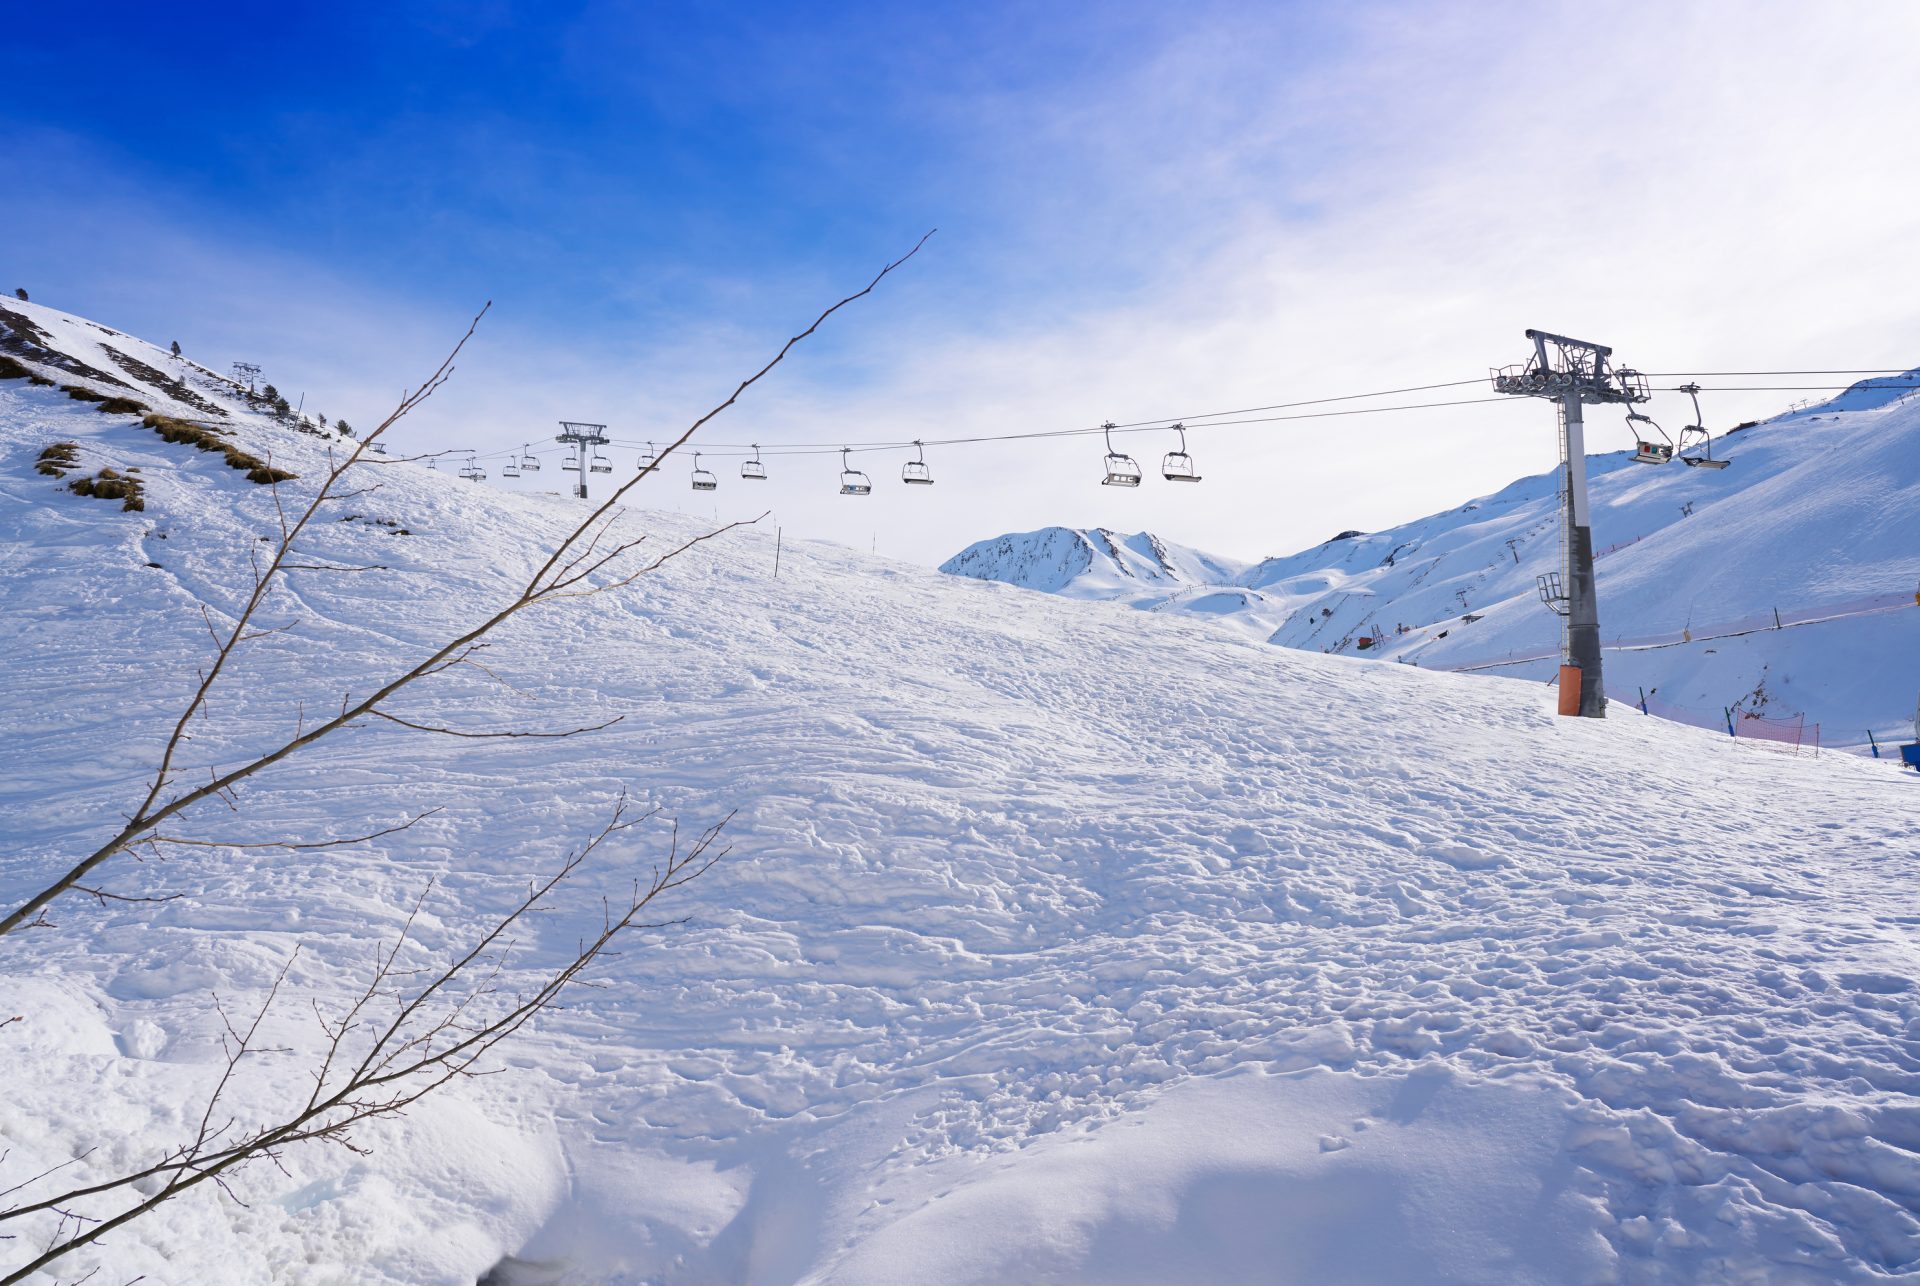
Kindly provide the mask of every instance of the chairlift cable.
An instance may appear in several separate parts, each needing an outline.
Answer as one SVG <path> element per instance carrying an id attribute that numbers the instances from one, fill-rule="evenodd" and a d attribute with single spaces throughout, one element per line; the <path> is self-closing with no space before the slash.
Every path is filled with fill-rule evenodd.
<path id="1" fill-rule="evenodd" d="M 1187 430 L 1316 419 L 1496 403 L 1520 405 L 1508 397 L 1493 397 L 1350 409 L 1213 421 L 1186 425 Z M 1098 435 L 1109 430 L 1107 425 L 1084 428 L 1041 430 L 1024 433 L 988 435 L 922 440 L 926 447 L 1037 440 Z M 761 453 L 784 456 L 835 455 L 844 450 L 856 453 L 913 449 L 916 440 L 853 442 L 846 445 L 798 444 L 779 449 L 760 448 Z M 1134 433 L 1165 431 L 1173 426 L 1155 421 L 1131 425 L 1111 424 L 1111 432 Z M 710 443 L 701 449 L 709 454 L 738 456 L 752 449 L 742 444 Z"/>
<path id="2" fill-rule="evenodd" d="M 1682 376 L 1709 377 L 1740 377 L 1802 375 L 1859 375 L 1906 374 L 1906 368 L 1876 368 L 1874 369 L 1846 370 L 1827 369 L 1821 370 L 1752 371 L 1684 371 L 1642 372 L 1650 377 L 1659 378 Z"/>
<path id="3" fill-rule="evenodd" d="M 1506 397 L 1474 398 L 1274 415 L 1251 415 L 1255 412 L 1302 408 L 1482 384 L 1486 377 L 1200 413 L 1086 427 L 933 439 L 839 443 L 802 443 L 769 449 L 751 444 L 707 443 L 702 452 L 720 457 L 806 456 L 903 450 L 930 445 L 938 447 L 1079 437 L 1114 432 L 1141 432 L 1167 429 L 1178 423 L 1191 430 L 1408 411 L 1429 410 L 1499 402 L 1516 405 Z M 1894 368 L 1765 371 L 1647 372 L 1651 377 L 1763 377 L 1799 375 L 1905 375 L 1908 371 Z M 1843 392 L 1857 387 L 1850 385 L 1780 385 L 1698 386 L 1698 392 Z M 554 447 L 531 453 L 524 446 L 518 453 L 509 448 L 476 455 L 477 460 L 536 457 L 563 453 Z M 1920 379 L 1910 384 L 1882 383 L 1871 387 L 1882 390 L 1920 389 Z M 642 444 L 641 440 L 615 439 L 609 445 L 631 448 Z M 1656 389 L 1661 392 L 1686 392 L 1684 385 Z"/>

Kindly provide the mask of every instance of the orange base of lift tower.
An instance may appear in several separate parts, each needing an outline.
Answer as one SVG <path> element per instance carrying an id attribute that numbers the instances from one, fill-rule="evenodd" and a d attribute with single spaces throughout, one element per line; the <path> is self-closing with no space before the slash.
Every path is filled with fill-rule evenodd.
<path id="1" fill-rule="evenodd" d="M 1559 673 L 1558 714 L 1564 716 L 1578 716 L 1580 712 L 1582 685 L 1582 672 L 1579 667 L 1572 665 L 1561 665 Z"/>

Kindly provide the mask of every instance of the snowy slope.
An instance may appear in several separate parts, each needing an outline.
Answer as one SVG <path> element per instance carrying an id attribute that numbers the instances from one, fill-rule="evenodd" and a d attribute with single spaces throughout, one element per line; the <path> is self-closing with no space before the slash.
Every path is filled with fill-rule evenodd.
<path id="1" fill-rule="evenodd" d="M 1864 745 L 1869 727 L 1885 740 L 1911 732 L 1920 626 L 1914 595 L 1920 588 L 1920 404 L 1909 376 L 1864 382 L 1838 397 L 1718 439 L 1714 453 L 1733 462 L 1726 470 L 1635 466 L 1624 452 L 1589 457 L 1598 579 L 1611 697 L 1631 701 L 1642 690 L 1714 722 L 1728 705 L 1768 715 L 1802 713 L 1823 723 L 1828 745 Z M 1188 553 L 1187 564 L 1204 569 L 1152 588 L 1095 574 L 1034 576 L 1032 554 L 1060 529 L 981 542 L 942 566 L 947 571 L 1082 597 L 1104 597 L 1146 609 L 1209 613 L 1289 647 L 1353 653 L 1362 637 L 1383 636 L 1368 655 L 1438 668 L 1476 668 L 1498 662 L 1502 673 L 1546 679 L 1557 661 L 1558 623 L 1537 598 L 1536 577 L 1559 566 L 1557 479 L 1534 476 L 1453 510 L 1374 534 L 1349 533 L 1313 549 L 1241 568 Z M 1605 423 L 1590 429 L 1590 440 L 1607 440 Z"/>
<path id="2" fill-rule="evenodd" d="M 60 385 L 73 386 L 104 395 L 135 399 L 152 411 L 185 419 L 222 422 L 254 413 L 244 391 L 232 381 L 156 345 L 80 317 L 39 304 L 9 298 L 0 300 L 0 354 L 15 359 L 29 370 Z"/>
<path id="3" fill-rule="evenodd" d="M 368 726 L 328 743 L 179 829 L 210 838 L 353 836 L 438 804 L 419 828 L 334 852 L 200 849 L 118 867 L 108 887 L 168 903 L 60 903 L 52 927 L 1 939 L 0 1125 L 0 1187 L 67 1160 L 80 1176 L 146 1157 L 182 1136 L 219 1068 L 214 995 L 245 1012 L 298 947 L 277 1039 L 293 1052 L 257 1064 L 239 1101 L 253 1113 L 298 1090 L 319 1037 L 307 1006 L 338 1009 L 431 876 L 420 964 L 463 943 L 633 793 L 697 828 L 736 810 L 733 857 L 671 907 L 691 920 L 635 943 L 559 1016 L 518 1039 L 495 1076 L 461 1083 L 365 1140 L 368 1156 L 311 1146 L 244 1173 L 232 1202 L 208 1191 L 125 1229 L 61 1276 L 166 1283 L 468 1283 L 509 1254 L 515 1282 L 646 1283 L 1893 1281 L 1920 1277 L 1919 1003 L 1911 889 L 1920 789 L 1885 763 L 1792 757 L 1656 720 L 1557 721 L 1538 686 L 1273 648 L 1176 615 L 1057 600 L 820 546 L 787 544 L 775 579 L 770 535 L 748 531 L 702 547 L 649 580 L 517 624 L 479 672 L 451 672 L 412 709 L 471 727 L 622 722 L 580 740 L 473 742 Z M 35 888 L 124 809 L 207 645 L 199 610 L 230 611 L 249 549 L 274 525 L 272 497 L 211 457 L 17 379 L 0 383 L 0 799 L 0 896 Z M 298 571 L 264 641 L 190 753 L 203 766 L 294 724 L 303 699 L 382 676 L 502 596 L 576 511 L 565 498 L 501 493 L 400 463 L 384 467 L 363 521 L 325 523 L 313 551 L 386 566 L 380 575 Z M 563 954 L 664 839 L 656 830 L 619 851 L 524 943 L 515 971 Z M 50 439 L 144 473 L 144 513 L 65 493 L 30 465 Z M 310 477 L 325 443 L 269 423 L 244 425 L 258 449 Z M 694 520 L 636 510 L 626 528 L 675 541 Z"/>

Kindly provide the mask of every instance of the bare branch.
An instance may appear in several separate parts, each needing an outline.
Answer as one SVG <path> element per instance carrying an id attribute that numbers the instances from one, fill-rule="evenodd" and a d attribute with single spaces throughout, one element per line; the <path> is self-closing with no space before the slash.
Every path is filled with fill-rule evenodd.
<path id="1" fill-rule="evenodd" d="M 636 886 L 622 910 L 606 909 L 600 931 L 583 942 L 569 959 L 543 976 L 529 994 L 514 997 L 488 1018 L 468 1018 L 476 1008 L 498 999 L 503 961 L 493 958 L 476 977 L 467 976 L 477 963 L 487 962 L 504 935 L 548 898 L 608 839 L 658 815 L 657 808 L 629 818 L 623 800 L 603 827 L 423 988 L 401 1001 L 393 1018 L 376 1031 L 363 1027 L 359 1017 L 381 996 L 428 892 L 416 900 L 392 945 L 379 959 L 370 982 L 344 1016 L 333 1022 L 315 1012 L 330 1040 L 309 1098 L 278 1122 L 227 1142 L 233 1121 L 215 1125 L 219 1105 L 247 1057 L 267 1051 L 256 1044 L 259 1030 L 295 960 L 290 955 L 251 1022 L 242 1030 L 226 1020 L 227 1063 L 205 1106 L 192 1139 L 142 1169 L 0 1210 L 0 1223 L 48 1211 L 61 1217 L 53 1237 L 36 1259 L 0 1279 L 0 1286 L 18 1283 L 42 1267 L 205 1181 L 226 1187 L 226 1176 L 249 1160 L 277 1157 L 287 1146 L 322 1139 L 361 1152 L 350 1136 L 351 1127 L 373 1118 L 397 1114 L 458 1077 L 485 1074 L 474 1066 L 487 1052 L 553 1005 L 621 934 L 643 925 L 639 914 L 656 898 L 699 877 L 726 854 L 712 849 L 732 813 L 682 852 L 676 826 L 670 850 L 647 884 Z M 74 1203 L 112 1194 L 136 1198 L 117 1213 L 103 1217 L 72 1209 Z M 354 1066 L 337 1082 L 332 1079 L 346 1042 L 362 1031 L 372 1036 Z M 11 1192 L 44 1179 L 70 1162 L 37 1175 Z M 429 1009 L 443 995 L 446 1002 L 436 1013 Z"/>
<path id="2" fill-rule="evenodd" d="M 93 887 L 75 884 L 74 891 L 92 896 L 103 905 L 109 900 L 130 903 L 161 903 L 182 899 L 185 895 L 179 893 L 155 896 L 135 896 L 119 894 Z"/>
<path id="3" fill-rule="evenodd" d="M 442 735 L 475 739 L 518 738 L 547 739 L 561 739 L 601 730 L 621 721 L 625 716 L 617 716 L 600 724 L 558 731 L 469 731 L 413 722 L 377 709 L 367 712 L 373 716 L 414 730 Z"/>
<path id="4" fill-rule="evenodd" d="M 435 806 L 412 817 L 400 824 L 363 835 L 335 840 L 319 841 L 236 841 L 202 840 L 156 834 L 150 837 L 151 842 L 193 847 L 226 848 L 239 850 L 276 849 L 295 851 L 308 851 L 330 849 L 367 842 L 405 831 L 425 819 L 444 811 L 444 806 Z"/>

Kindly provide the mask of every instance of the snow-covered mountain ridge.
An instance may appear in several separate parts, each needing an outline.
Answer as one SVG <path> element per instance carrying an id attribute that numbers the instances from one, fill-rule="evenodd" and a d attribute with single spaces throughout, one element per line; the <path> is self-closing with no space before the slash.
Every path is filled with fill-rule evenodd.
<path id="1" fill-rule="evenodd" d="M 1794 757 L 1655 720 L 1558 721 L 1537 685 L 1368 664 L 1234 637 L 1195 619 L 1034 595 L 807 542 L 749 529 L 719 538 L 630 586 L 516 623 L 477 670 L 448 671 L 407 710 L 463 726 L 524 729 L 620 721 L 587 738 L 477 741 L 372 724 L 322 743 L 175 831 L 219 842 L 360 836 L 437 806 L 419 826 L 331 852 L 197 847 L 103 871 L 105 888 L 168 902 L 61 901 L 46 927 L 1 940 L 0 1186 L 57 1166 L 79 1179 L 143 1161 L 190 1132 L 221 1065 L 222 1013 L 250 1013 L 286 968 L 284 1019 L 233 1103 L 252 1118 L 297 1093 L 323 1039 L 313 1019 L 352 998 L 430 877 L 415 966 L 459 949 L 631 795 L 697 828 L 736 810 L 730 859 L 664 910 L 690 921 L 631 942 L 567 1008 L 508 1048 L 496 1075 L 459 1083 L 361 1139 L 369 1154 L 302 1146 L 201 1197 L 172 1204 L 67 1264 L 60 1280 L 366 1283 L 647 1283 L 1331 1282 L 1892 1281 L 1920 1273 L 1920 1128 L 1912 875 L 1920 792 L 1886 763 Z M 1 899 L 14 901 L 116 824 L 207 655 L 206 620 L 234 610 L 261 535 L 278 530 L 274 491 L 140 424 L 19 378 L 0 381 Z M 313 529 L 312 554 L 378 572 L 297 571 L 182 769 L 195 774 L 295 725 L 318 693 L 363 688 L 499 603 L 580 511 L 569 498 L 500 492 L 407 463 L 387 463 L 351 511 Z M 650 830 L 618 850 L 518 945 L 508 985 L 565 955 L 666 839 Z M 51 441 L 145 478 L 144 512 L 73 494 L 33 466 Z M 234 407 L 235 435 L 312 485 L 329 443 Z M 701 531 L 695 518 L 633 509 L 621 529 L 673 544 Z M 1181 551 L 1116 542 L 1135 568 L 1185 566 Z"/>
<path id="2" fill-rule="evenodd" d="M 254 418 L 269 409 L 233 381 L 171 351 L 103 325 L 39 304 L 5 297 L 0 300 L 0 358 L 10 358 L 39 379 L 86 394 L 137 401 L 144 410 L 189 420 L 224 422 Z"/>
<path id="3" fill-rule="evenodd" d="M 1843 394 L 1716 438 L 1715 454 L 1732 462 L 1725 470 L 1634 465 L 1625 451 L 1588 457 L 1609 696 L 1632 702 L 1643 692 L 1709 722 L 1730 705 L 1763 714 L 1802 713 L 1821 724 L 1829 745 L 1865 745 L 1868 728 L 1887 740 L 1911 732 L 1920 611 L 1908 611 L 1920 586 L 1920 398 L 1910 393 L 1919 372 L 1861 382 Z M 1559 567 L 1557 476 L 1548 472 L 1519 480 L 1496 493 L 1380 533 L 1347 533 L 1300 553 L 1244 565 L 1182 548 L 1153 535 L 1045 529 L 978 542 L 941 566 L 943 571 L 1074 597 L 1109 599 L 1148 611 L 1201 614 L 1280 645 L 1454 669 L 1490 667 L 1514 676 L 1549 679 L 1555 665 L 1558 623 L 1538 598 L 1536 578 Z M 1144 560 L 1150 549 L 1178 550 L 1177 559 Z M 1604 440 L 1611 425 L 1590 426 L 1590 440 Z"/>

